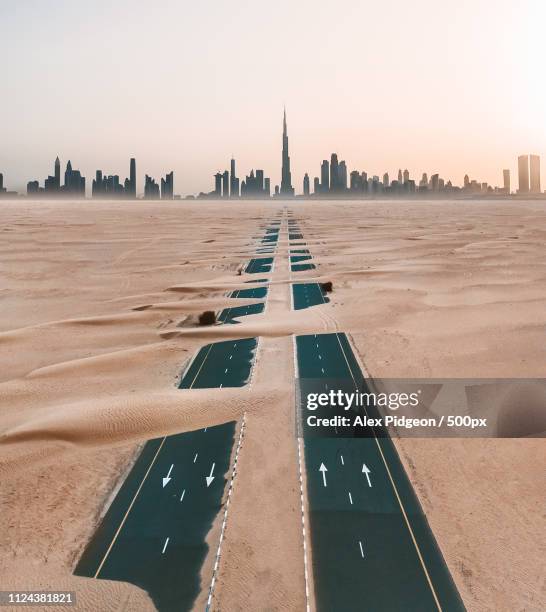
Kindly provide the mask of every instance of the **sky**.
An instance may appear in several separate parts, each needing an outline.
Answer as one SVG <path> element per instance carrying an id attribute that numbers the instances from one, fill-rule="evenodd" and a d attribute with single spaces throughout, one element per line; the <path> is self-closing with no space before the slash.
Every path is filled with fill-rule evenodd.
<path id="1" fill-rule="evenodd" d="M 546 3 L 541 0 L 384 0 L 377 2 L 361 0 L 237 0 L 154 0 L 0 0 L 0 170 L 9 189 L 25 190 L 26 182 L 53 173 L 53 159 L 59 154 L 63 169 L 68 159 L 91 180 L 97 167 L 109 174 L 129 175 L 129 157 L 136 156 L 140 193 L 145 172 L 157 178 L 174 169 L 176 193 L 186 194 L 212 190 L 214 172 L 228 168 L 232 154 L 236 159 L 240 178 L 254 168 L 263 168 L 274 186 L 280 181 L 282 112 L 287 107 L 293 185 L 301 192 L 303 174 L 319 175 L 321 161 L 335 152 L 353 169 L 381 175 L 386 171 L 395 178 L 399 168 L 408 168 L 413 177 L 436 172 L 460 185 L 465 173 L 480 181 L 501 185 L 503 168 L 511 168 L 514 187 L 518 153 L 541 154 L 543 190 L 546 185 Z"/>

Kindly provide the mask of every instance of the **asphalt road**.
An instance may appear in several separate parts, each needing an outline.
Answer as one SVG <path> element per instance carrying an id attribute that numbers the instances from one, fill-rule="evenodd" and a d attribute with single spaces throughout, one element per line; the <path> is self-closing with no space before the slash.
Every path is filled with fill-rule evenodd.
<path id="1" fill-rule="evenodd" d="M 365 610 L 396 612 L 461 611 L 464 606 L 392 441 L 384 431 L 371 432 L 365 437 L 348 437 L 346 432 L 326 438 L 319 437 L 305 425 L 307 414 L 325 415 L 326 410 L 310 413 L 305 406 L 305 391 L 321 392 L 336 388 L 347 390 L 367 390 L 367 385 L 345 334 L 336 333 L 296 336 L 296 360 L 301 392 L 299 419 L 302 426 L 307 489 L 308 520 L 312 551 L 312 572 L 317 610 L 327 612 L 355 612 Z M 293 283 L 293 308 L 300 309 L 323 303 L 326 299 L 317 283 Z M 372 417 L 377 415 L 373 408 L 367 413 Z"/>
<path id="2" fill-rule="evenodd" d="M 200 583 L 200 572 L 208 551 L 206 537 L 221 507 L 236 433 L 236 422 L 156 439 L 147 442 L 78 563 L 74 574 L 104 579 L 127 581 L 137 585 L 148 592 L 160 612 L 191 610 L 200 591 L 209 587 Z M 210 344 L 202 347 L 181 377 L 179 389 L 238 387 L 246 384 L 250 376 L 257 342 L 256 337 Z M 264 302 L 245 306 L 237 306 L 223 310 L 217 319 L 226 324 L 236 323 L 235 318 L 263 311 Z M 245 269 L 249 273 L 265 273 L 270 271 L 274 260 L 270 257 L 252 259 Z M 266 298 L 268 287 L 253 287 L 235 292 L 232 297 Z M 278 232 L 265 234 L 278 237 Z"/>

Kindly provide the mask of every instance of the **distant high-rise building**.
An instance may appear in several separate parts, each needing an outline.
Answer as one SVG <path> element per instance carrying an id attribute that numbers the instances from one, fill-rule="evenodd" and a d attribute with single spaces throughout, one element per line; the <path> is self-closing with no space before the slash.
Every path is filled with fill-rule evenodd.
<path id="1" fill-rule="evenodd" d="M 154 179 L 146 174 L 145 176 L 144 195 L 144 199 L 160 199 L 160 191 L 159 186 Z"/>
<path id="2" fill-rule="evenodd" d="M 368 176 L 366 172 L 362 170 L 361 175 L 361 181 L 363 193 L 368 191 Z"/>
<path id="3" fill-rule="evenodd" d="M 33 181 L 29 181 L 27 184 L 27 195 L 34 195 L 39 194 L 40 190 L 39 183 L 39 181 L 35 180 Z M 1 187 L 0 189 L 0 193 L 2 191 Z"/>
<path id="4" fill-rule="evenodd" d="M 286 117 L 286 112 L 284 109 L 283 120 L 282 154 L 281 182 L 280 193 L 281 196 L 294 196 L 294 188 L 292 187 L 291 180 L 290 159 L 289 154 L 287 128 Z"/>
<path id="5" fill-rule="evenodd" d="M 537 194 L 541 193 L 540 170 L 540 157 L 537 155 L 529 155 L 530 169 L 530 193 Z"/>
<path id="6" fill-rule="evenodd" d="M 362 191 L 362 175 L 357 171 L 355 170 L 350 172 L 350 177 L 349 188 L 351 192 L 358 192 Z"/>
<path id="7" fill-rule="evenodd" d="M 256 192 L 263 192 L 264 186 L 264 171 L 261 169 L 257 169 L 255 175 L 255 188 Z"/>
<path id="8" fill-rule="evenodd" d="M 161 199 L 168 199 L 172 200 L 174 196 L 174 172 L 172 171 L 165 176 L 167 177 L 161 179 Z"/>
<path id="9" fill-rule="evenodd" d="M 339 190 L 339 168 L 338 157 L 336 153 L 332 153 L 330 163 L 330 192 L 335 192 Z"/>
<path id="10" fill-rule="evenodd" d="M 215 186 L 214 191 L 213 193 L 215 197 L 221 197 L 222 189 L 222 173 L 218 172 L 214 175 L 215 181 Z"/>
<path id="11" fill-rule="evenodd" d="M 71 161 L 69 160 L 66 167 L 65 174 L 65 183 L 62 190 L 68 195 L 69 194 L 76 197 L 85 197 L 85 178 L 81 174 L 79 170 L 75 170 L 72 168 Z"/>
<path id="12" fill-rule="evenodd" d="M 264 180 L 264 196 L 269 197 L 270 197 L 271 194 L 270 179 L 269 177 L 265 177 Z"/>
<path id="13" fill-rule="evenodd" d="M 504 191 L 506 194 L 510 194 L 511 190 L 510 181 L 510 170 L 508 169 L 504 169 L 503 172 L 503 187 Z"/>
<path id="14" fill-rule="evenodd" d="M 2 193 L 6 191 L 6 189 L 4 186 L 4 180 L 3 173 L 0 173 L 0 193 Z"/>
<path id="15" fill-rule="evenodd" d="M 388 173 L 384 173 L 383 178 L 383 185 L 384 187 L 388 187 L 390 184 L 389 179 L 389 175 Z"/>
<path id="16" fill-rule="evenodd" d="M 410 178 L 410 174 L 408 170 L 406 168 L 403 173 L 403 183 L 405 184 L 409 182 Z"/>
<path id="17" fill-rule="evenodd" d="M 468 189 L 470 186 L 470 180 L 468 174 L 465 174 L 464 179 L 464 188 Z"/>
<path id="18" fill-rule="evenodd" d="M 231 170 L 230 183 L 230 197 L 233 198 L 239 197 L 239 180 L 236 176 L 236 163 L 234 157 L 231 160 L 230 172 Z"/>
<path id="19" fill-rule="evenodd" d="M 61 190 L 60 167 L 60 161 L 58 156 L 57 156 L 54 163 L 54 172 L 53 176 L 49 176 L 45 179 L 44 186 L 44 190 L 48 195 L 52 195 L 57 193 Z"/>
<path id="20" fill-rule="evenodd" d="M 519 184 L 518 189 L 518 193 L 523 194 L 529 193 L 530 186 L 529 179 L 529 155 L 520 155 L 518 158 L 518 180 Z"/>
<path id="21" fill-rule="evenodd" d="M 132 199 L 136 199 L 136 162 L 135 158 L 130 158 L 130 169 L 129 182 L 126 189 L 126 193 L 127 197 Z"/>
<path id="22" fill-rule="evenodd" d="M 397 179 L 400 186 L 403 182 L 403 176 L 402 171 L 403 170 L 399 169 L 398 173 L 398 177 Z"/>
<path id="23" fill-rule="evenodd" d="M 229 174 L 228 170 L 225 170 L 222 175 L 222 197 L 225 198 L 229 198 L 230 196 L 229 178 Z"/>
<path id="24" fill-rule="evenodd" d="M 318 194 L 321 190 L 320 179 L 319 177 L 314 177 L 313 188 L 313 192 L 314 194 Z"/>
<path id="25" fill-rule="evenodd" d="M 303 195 L 305 196 L 309 196 L 310 194 L 310 182 L 308 173 L 305 173 L 303 181 Z"/>
<path id="26" fill-rule="evenodd" d="M 330 171 L 329 164 L 328 160 L 323 160 L 321 166 L 321 187 L 320 191 L 325 193 L 329 191 L 330 187 Z"/>
<path id="27" fill-rule="evenodd" d="M 347 190 L 348 176 L 346 163 L 343 159 L 339 164 L 338 169 L 338 177 L 339 189 L 341 192 L 345 192 Z"/>
<path id="28" fill-rule="evenodd" d="M 431 176 L 431 188 L 433 192 L 438 192 L 439 190 L 439 175 L 436 173 Z"/>
<path id="29" fill-rule="evenodd" d="M 54 168 L 54 185 L 56 190 L 59 191 L 60 189 L 60 161 L 58 156 L 57 156 L 55 161 Z"/>

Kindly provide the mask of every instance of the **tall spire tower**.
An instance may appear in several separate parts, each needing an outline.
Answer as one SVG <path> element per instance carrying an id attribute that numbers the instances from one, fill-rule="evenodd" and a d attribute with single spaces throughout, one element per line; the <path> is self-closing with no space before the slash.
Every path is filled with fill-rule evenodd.
<path id="1" fill-rule="evenodd" d="M 292 187 L 291 180 L 290 161 L 288 145 L 288 139 L 286 117 L 286 110 L 284 108 L 283 123 L 282 159 L 281 183 L 280 190 L 280 194 L 283 196 L 294 196 L 294 188 Z"/>

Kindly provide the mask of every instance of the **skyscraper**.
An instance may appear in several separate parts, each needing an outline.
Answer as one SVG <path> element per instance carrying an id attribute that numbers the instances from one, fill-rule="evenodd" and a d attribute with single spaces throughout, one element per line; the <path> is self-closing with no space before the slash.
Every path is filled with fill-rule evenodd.
<path id="1" fill-rule="evenodd" d="M 126 194 L 128 198 L 136 199 L 136 162 L 135 158 L 130 158 L 130 173 L 129 180 L 128 189 Z"/>
<path id="2" fill-rule="evenodd" d="M 310 192 L 310 184 L 309 177 L 308 173 L 305 173 L 303 181 L 303 192 L 304 196 L 309 196 Z"/>
<path id="3" fill-rule="evenodd" d="M 328 160 L 323 160 L 321 166 L 321 172 L 320 191 L 327 193 L 330 188 L 330 171 L 329 164 Z"/>
<path id="4" fill-rule="evenodd" d="M 0 193 L 3 193 L 5 190 L 3 183 L 3 175 L 4 174 L 0 173 Z"/>
<path id="5" fill-rule="evenodd" d="M 167 177 L 161 179 L 161 199 L 173 199 L 174 191 L 174 172 L 172 171 L 165 176 Z"/>
<path id="6" fill-rule="evenodd" d="M 339 167 L 338 158 L 336 153 L 331 153 L 330 170 L 330 192 L 336 192 L 338 189 L 339 181 L 338 177 L 339 171 Z"/>
<path id="7" fill-rule="evenodd" d="M 221 197 L 222 183 L 222 173 L 218 172 L 214 175 L 215 181 L 215 186 L 214 191 L 213 193 L 215 197 Z"/>
<path id="8" fill-rule="evenodd" d="M 538 194 L 541 192 L 540 177 L 540 156 L 531 154 L 529 157 L 530 163 L 530 192 L 534 194 Z"/>
<path id="9" fill-rule="evenodd" d="M 506 194 L 510 194 L 510 170 L 508 169 L 504 169 L 503 172 L 503 188 Z"/>
<path id="10" fill-rule="evenodd" d="M 71 162 L 69 159 L 66 167 L 65 174 L 65 183 L 63 189 L 65 193 L 80 197 L 85 197 L 85 178 L 81 174 L 79 170 L 73 170 Z"/>
<path id="11" fill-rule="evenodd" d="M 229 171 L 225 170 L 222 175 L 222 197 L 225 198 L 229 198 L 230 194 L 229 187 Z"/>
<path id="12" fill-rule="evenodd" d="M 518 158 L 518 180 L 519 184 L 518 189 L 518 193 L 523 194 L 529 193 L 529 160 L 528 155 L 520 155 Z"/>
<path id="13" fill-rule="evenodd" d="M 60 161 L 58 156 L 57 156 L 55 161 L 54 172 L 54 186 L 56 191 L 60 191 Z"/>
<path id="14" fill-rule="evenodd" d="M 230 188 L 230 198 L 239 197 L 239 180 L 236 176 L 236 172 L 235 159 L 231 158 L 231 165 Z"/>
<path id="15" fill-rule="evenodd" d="M 284 109 L 283 120 L 282 156 L 281 182 L 280 191 L 280 196 L 294 196 L 294 188 L 292 187 L 291 180 L 290 161 L 288 145 L 287 125 L 286 120 L 286 112 Z"/>
<path id="16" fill-rule="evenodd" d="M 44 191 L 48 194 L 58 193 L 61 189 L 60 170 L 60 161 L 57 155 L 54 165 L 54 176 L 48 176 L 44 183 Z"/>
<path id="17" fill-rule="evenodd" d="M 347 179 L 348 181 L 347 172 L 347 168 L 346 163 L 343 159 L 339 164 L 338 169 L 338 184 L 340 192 L 345 192 L 347 189 Z"/>

